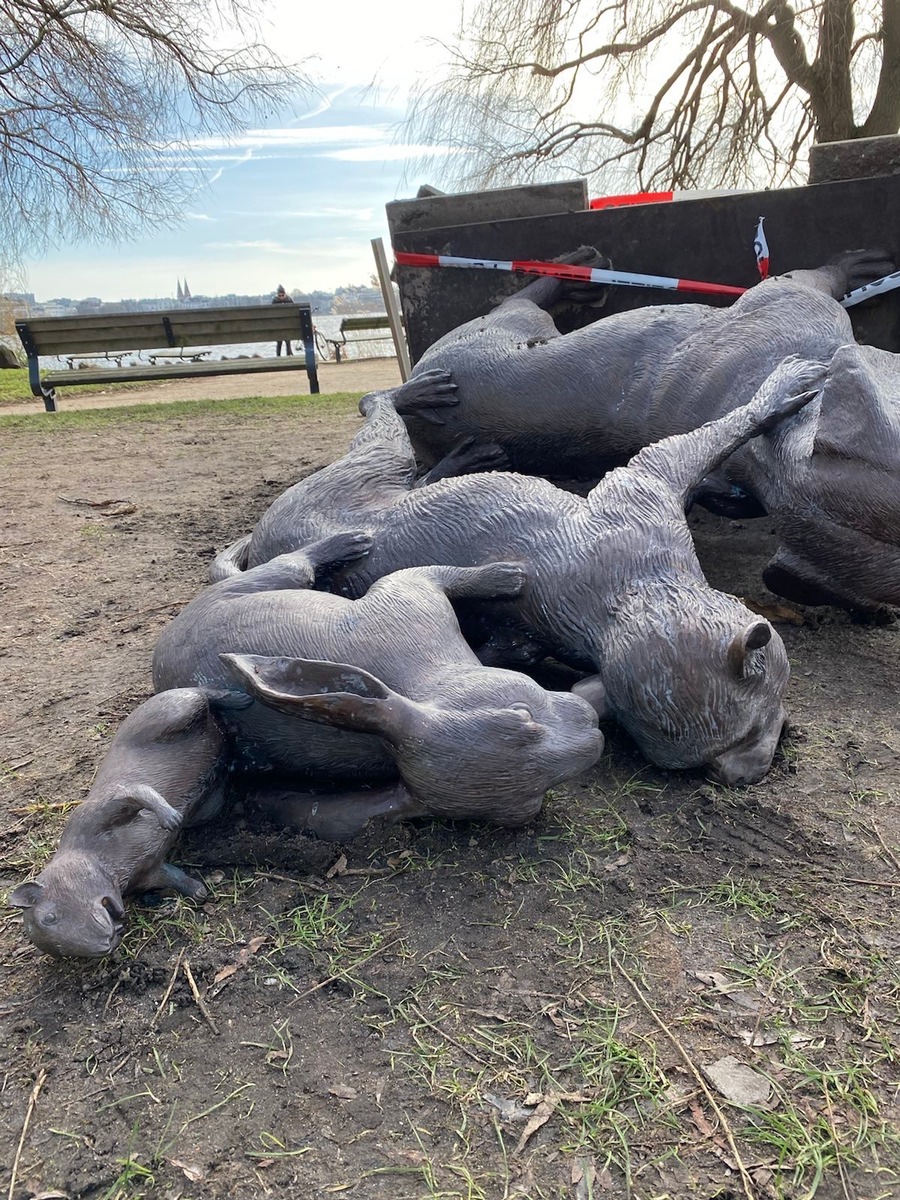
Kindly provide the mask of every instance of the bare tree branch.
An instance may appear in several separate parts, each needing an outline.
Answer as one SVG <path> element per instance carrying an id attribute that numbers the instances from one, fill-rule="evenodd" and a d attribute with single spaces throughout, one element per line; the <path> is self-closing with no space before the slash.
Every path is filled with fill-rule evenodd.
<path id="1" fill-rule="evenodd" d="M 891 0 L 607 0 L 481 0 L 450 52 L 446 78 L 419 91 L 409 124 L 412 138 L 427 144 L 442 144 L 458 152 L 443 159 L 441 174 L 457 183 L 493 184 L 543 178 L 562 169 L 595 175 L 598 186 L 608 191 L 624 185 L 679 187 L 741 186 L 797 181 L 811 139 L 831 140 L 897 132 L 900 127 L 900 1 Z"/>
<path id="2" fill-rule="evenodd" d="M 186 201 L 203 181 L 194 144 L 199 135 L 233 134 L 278 108 L 286 108 L 311 86 L 296 68 L 283 63 L 258 38 L 254 8 L 238 0 L 7 0 L 0 0 L 0 173 L 6 201 L 0 210 L 1 255 L 10 263 L 61 239 L 120 239 L 178 219 Z"/>

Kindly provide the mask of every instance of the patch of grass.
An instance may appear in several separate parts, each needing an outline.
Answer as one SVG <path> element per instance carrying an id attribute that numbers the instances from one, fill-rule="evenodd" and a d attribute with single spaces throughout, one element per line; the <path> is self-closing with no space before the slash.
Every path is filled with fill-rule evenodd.
<path id="1" fill-rule="evenodd" d="M 161 903 L 146 907 L 142 907 L 129 900 L 125 934 L 118 952 L 125 958 L 138 959 L 147 945 L 156 942 L 165 944 L 170 950 L 184 942 L 196 946 L 206 944 L 209 938 L 209 916 L 191 901 L 179 896 L 162 898 Z"/>
<path id="2" fill-rule="evenodd" d="M 273 1027 L 273 1039 L 269 1042 L 241 1042 L 241 1045 L 261 1049 L 265 1051 L 264 1059 L 267 1066 L 280 1071 L 286 1077 L 294 1055 L 294 1047 L 289 1022 L 285 1020 Z"/>
<path id="3" fill-rule="evenodd" d="M 120 1168 L 118 1176 L 102 1195 L 101 1200 L 143 1200 L 155 1187 L 155 1177 L 153 1171 L 139 1162 L 129 1151 L 128 1155 L 119 1161 Z M 132 1133 L 132 1140 L 136 1132 L 136 1128 Z"/>
<path id="4" fill-rule="evenodd" d="M 774 1194 L 779 1197 L 814 1197 L 827 1172 L 835 1171 L 843 1183 L 845 1195 L 857 1194 L 847 1190 L 847 1169 L 870 1164 L 879 1150 L 889 1145 L 895 1153 L 900 1146 L 896 1125 L 884 1119 L 871 1086 L 873 1079 L 871 1066 L 852 1051 L 845 1062 L 822 1070 L 801 1054 L 786 1054 L 787 1078 L 797 1080 L 791 1088 L 776 1083 L 777 1107 L 747 1110 L 750 1116 L 740 1135 L 751 1145 L 764 1147 L 774 1158 L 778 1169 L 773 1181 Z"/>
<path id="5" fill-rule="evenodd" d="M 138 422 L 165 422 L 174 419 L 188 420 L 205 416 L 262 417 L 289 414 L 303 415 L 326 412 L 332 415 L 353 414 L 362 392 L 326 395 L 311 395 L 217 399 L 141 404 L 76 411 L 61 411 L 54 414 L 45 413 L 0 415 L 0 433 L 55 433 L 84 428 L 100 431 L 123 424 Z"/>

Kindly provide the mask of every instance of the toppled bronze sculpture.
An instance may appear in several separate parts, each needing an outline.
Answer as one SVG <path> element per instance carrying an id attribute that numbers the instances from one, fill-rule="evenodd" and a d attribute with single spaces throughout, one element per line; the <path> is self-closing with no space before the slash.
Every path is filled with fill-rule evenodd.
<path id="1" fill-rule="evenodd" d="M 332 536 L 206 588 L 163 632 L 153 657 L 154 685 L 160 690 L 191 684 L 241 687 L 258 702 L 226 714 L 225 721 L 234 739 L 236 765 L 249 771 L 251 797 L 286 823 L 336 840 L 352 836 L 375 815 L 475 818 L 506 826 L 522 825 L 537 813 L 547 790 L 595 764 L 604 744 L 591 703 L 569 692 L 549 692 L 522 673 L 483 666 L 463 638 L 449 599 L 477 598 L 494 604 L 529 587 L 522 564 L 491 562 L 476 566 L 434 565 L 386 575 L 357 601 L 311 590 L 316 575 L 365 554 L 369 537 L 351 533 Z"/>
<path id="2" fill-rule="evenodd" d="M 737 449 L 712 478 L 698 482 L 693 498 L 726 515 L 771 515 L 782 544 L 763 576 L 768 586 L 785 597 L 810 604 L 832 603 L 859 610 L 900 604 L 900 356 L 855 344 L 848 313 L 837 301 L 847 291 L 893 270 L 894 264 L 879 252 L 853 251 L 816 270 L 795 271 L 755 285 L 726 310 L 699 304 L 654 305 L 605 318 L 561 336 L 547 310 L 571 286 L 548 277 L 534 282 L 487 314 L 447 334 L 425 352 L 414 372 L 452 371 L 458 404 L 443 413 L 440 425 L 413 412 L 404 415 L 419 461 L 428 466 L 461 437 L 505 451 L 513 469 L 558 478 L 593 480 L 656 440 L 687 431 L 746 403 L 786 356 L 796 355 L 828 367 L 819 399 L 771 433 Z M 573 262 L 597 253 L 588 249 L 566 257 Z"/>
<path id="3" fill-rule="evenodd" d="M 620 720 L 654 764 L 676 768 L 705 766 L 713 777 L 725 783 L 755 782 L 768 771 L 785 721 L 782 703 L 789 672 L 784 648 L 773 628 L 733 597 L 711 590 L 701 572 L 685 520 L 685 502 L 694 487 L 749 438 L 771 428 L 810 401 L 822 368 L 792 359 L 770 374 L 750 404 L 696 430 L 646 448 L 625 468 L 613 471 L 583 500 L 544 481 L 501 471 L 444 480 L 414 488 L 416 462 L 390 392 L 364 398 L 365 428 L 344 458 L 297 484 L 273 504 L 279 519 L 264 516 L 253 533 L 221 553 L 212 569 L 217 577 L 238 574 L 250 548 L 255 562 L 306 545 L 324 532 L 361 529 L 373 539 L 369 553 L 337 570 L 328 586 L 359 596 L 378 579 L 402 568 L 432 564 L 468 567 L 497 560 L 521 561 L 528 573 L 523 588 L 507 600 L 480 607 L 490 633 L 480 652 L 484 661 L 529 662 L 550 654 L 569 665 L 598 674 L 576 686 L 602 714 Z M 162 687 L 203 677 L 191 672 L 161 676 Z M 440 420 L 453 410 L 444 400 L 434 414 Z"/>
<path id="4" fill-rule="evenodd" d="M 118 730 L 85 800 L 73 813 L 64 829 L 56 854 L 35 880 L 19 885 L 9 896 L 8 903 L 24 909 L 25 932 L 36 946 L 54 956 L 100 957 L 116 949 L 121 939 L 125 914 L 122 898 L 130 892 L 171 887 L 187 897 L 202 898 L 206 893 L 203 884 L 165 860 L 183 825 L 198 824 L 215 816 L 224 804 L 227 761 L 225 737 L 211 711 L 210 697 L 202 690 L 188 687 L 153 696 L 129 715 Z"/>

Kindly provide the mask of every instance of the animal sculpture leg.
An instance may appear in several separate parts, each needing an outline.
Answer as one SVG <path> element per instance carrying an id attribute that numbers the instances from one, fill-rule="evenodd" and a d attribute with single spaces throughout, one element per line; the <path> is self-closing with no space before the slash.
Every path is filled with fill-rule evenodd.
<path id="1" fill-rule="evenodd" d="M 266 562 L 217 583 L 222 596 L 242 596 L 250 593 L 290 589 L 312 589 L 319 580 L 345 564 L 365 555 L 371 546 L 371 539 L 366 533 L 350 532 L 332 535 L 312 543 L 302 549 L 278 556 Z"/>
<path id="2" fill-rule="evenodd" d="M 650 473 L 669 486 L 682 502 L 686 502 L 690 493 L 732 453 L 751 438 L 767 431 L 812 401 L 824 380 L 825 366 L 793 358 L 785 359 L 766 380 L 749 403 L 689 433 L 671 436 L 644 448 L 630 462 L 625 470 Z M 605 485 L 603 480 L 595 492 L 599 493 Z M 613 480 L 617 472 L 606 478 Z"/>
<path id="3" fill-rule="evenodd" d="M 318 794 L 278 787 L 250 787 L 245 798 L 259 808 L 275 821 L 287 827 L 305 832 L 327 841 L 346 842 L 362 831 L 371 820 L 380 817 L 393 821 L 424 815 L 428 810 L 411 795 L 404 785 L 399 782 L 388 787 L 324 794 Z"/>

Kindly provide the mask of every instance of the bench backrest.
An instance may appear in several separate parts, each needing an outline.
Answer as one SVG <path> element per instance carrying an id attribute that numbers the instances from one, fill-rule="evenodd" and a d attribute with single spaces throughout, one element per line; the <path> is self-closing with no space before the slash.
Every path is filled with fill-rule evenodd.
<path id="1" fill-rule="evenodd" d="M 176 348 L 303 338 L 303 324 L 308 324 L 311 333 L 310 305 L 286 304 L 257 305 L 185 310 L 155 311 L 67 317 L 41 317 L 16 321 L 16 328 L 28 355 L 65 355 L 104 351 Z"/>
<path id="2" fill-rule="evenodd" d="M 341 321 L 340 332 L 343 333 L 361 330 L 371 330 L 390 327 L 387 314 L 377 315 L 345 318 Z"/>

